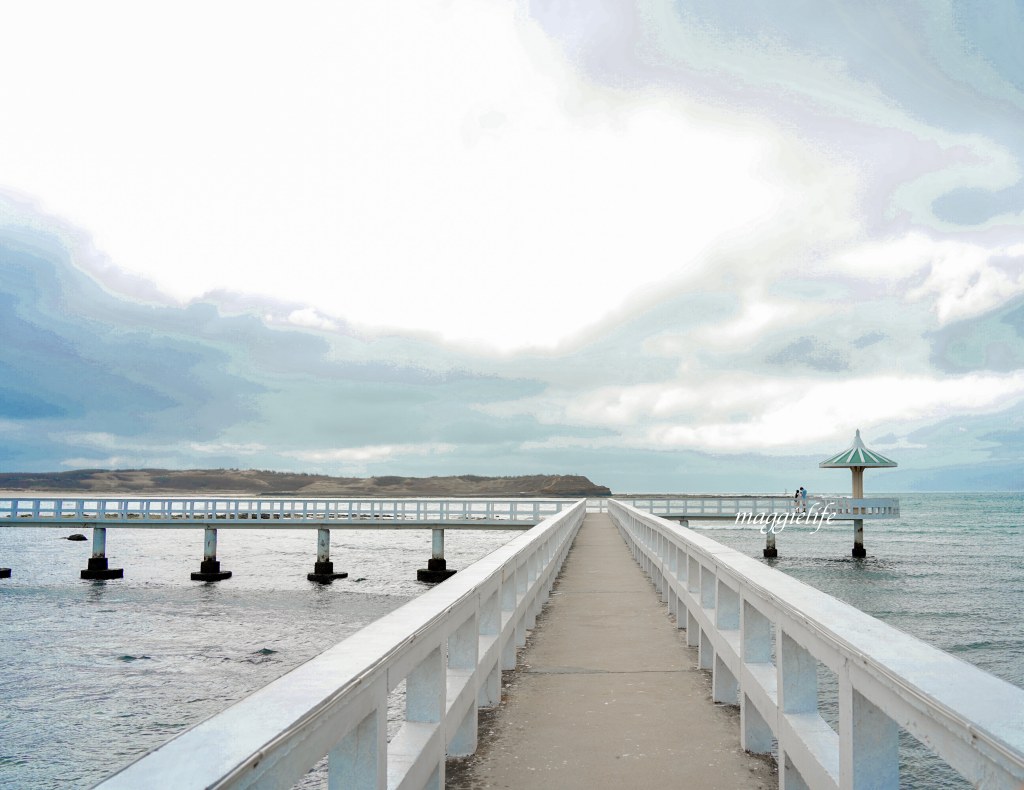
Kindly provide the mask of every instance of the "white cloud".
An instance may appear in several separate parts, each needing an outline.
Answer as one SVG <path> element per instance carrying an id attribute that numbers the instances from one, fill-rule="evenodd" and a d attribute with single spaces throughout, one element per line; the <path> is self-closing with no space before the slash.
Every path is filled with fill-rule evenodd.
<path id="1" fill-rule="evenodd" d="M 297 6 L 284 15 L 241 5 L 178 4 L 164 11 L 157 26 L 139 9 L 23 4 L 9 30 L 39 31 L 41 35 L 9 35 L 0 49 L 0 68 L 20 76 L 7 95 L 9 111 L 0 134 L 0 184 L 37 197 L 43 207 L 88 229 L 117 266 L 149 277 L 181 301 L 220 289 L 259 293 L 309 307 L 291 313 L 293 323 L 329 330 L 335 317 L 356 325 L 433 332 L 448 340 L 506 348 L 553 347 L 655 283 L 685 280 L 699 271 L 704 253 L 724 240 L 771 232 L 779 213 L 802 213 L 810 234 L 842 191 L 828 162 L 766 122 L 656 92 L 629 94 L 589 87 L 512 3 L 461 1 Z M 808 200 L 807 182 L 832 191 L 828 200 Z M 48 23 L 59 12 L 64 22 L 54 30 Z"/>
<path id="2" fill-rule="evenodd" d="M 412 455 L 420 456 L 453 452 L 457 449 L 454 445 L 442 443 L 424 443 L 420 444 L 373 445 L 356 447 L 312 449 L 308 450 L 293 450 L 282 452 L 282 456 L 321 464 L 326 463 L 359 464 L 392 460 L 398 457 Z"/>
<path id="3" fill-rule="evenodd" d="M 295 310 L 288 314 L 286 321 L 297 326 L 328 331 L 337 331 L 339 327 L 338 323 L 324 316 L 313 308 L 305 308 Z"/>
<path id="4" fill-rule="evenodd" d="M 919 278 L 919 283 L 905 290 L 904 299 L 929 302 L 940 324 L 982 314 L 997 307 L 1024 292 L 1024 245 L 1019 244 L 985 246 L 981 244 L 948 239 L 934 239 L 912 231 L 900 237 L 870 242 L 837 255 L 830 265 L 837 271 L 861 277 L 883 280 L 893 284 Z"/>
<path id="5" fill-rule="evenodd" d="M 821 451 L 850 439 L 856 427 L 868 432 L 886 426 L 941 419 L 953 414 L 976 414 L 1003 410 L 1024 399 L 1024 371 L 1011 374 L 974 374 L 957 377 L 866 375 L 837 380 L 771 377 L 707 372 L 678 382 L 603 387 L 587 392 L 546 393 L 543 400 L 529 400 L 494 405 L 489 410 L 496 414 L 531 413 L 549 423 L 566 422 L 613 429 L 618 436 L 585 441 L 586 446 L 623 446 L 653 449 L 693 449 L 715 453 Z"/>
<path id="6" fill-rule="evenodd" d="M 205 454 L 232 455 L 230 454 L 247 455 L 252 455 L 264 452 L 268 449 L 266 445 L 258 443 L 207 442 L 193 442 L 188 444 L 188 449 L 194 452 Z"/>

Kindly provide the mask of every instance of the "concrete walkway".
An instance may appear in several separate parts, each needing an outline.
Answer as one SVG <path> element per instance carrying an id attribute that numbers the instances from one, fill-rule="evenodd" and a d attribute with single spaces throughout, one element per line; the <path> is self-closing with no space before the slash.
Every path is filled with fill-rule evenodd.
<path id="1" fill-rule="evenodd" d="M 481 711 L 479 749 L 473 757 L 449 761 L 446 787 L 452 790 L 484 788 L 544 789 L 601 788 L 775 788 L 779 782 L 770 761 L 744 753 L 739 745 L 739 710 L 711 703 L 709 675 L 696 669 L 696 651 L 685 646 L 685 632 L 678 630 L 648 579 L 640 570 L 607 514 L 588 514 L 547 605 L 514 672 L 504 674 L 503 704 L 491 712 Z"/>

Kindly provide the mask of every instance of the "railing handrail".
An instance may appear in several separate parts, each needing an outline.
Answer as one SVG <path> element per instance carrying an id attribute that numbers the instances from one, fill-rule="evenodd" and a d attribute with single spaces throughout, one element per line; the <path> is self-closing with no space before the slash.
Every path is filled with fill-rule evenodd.
<path id="1" fill-rule="evenodd" d="M 797 508 L 811 510 L 822 513 L 827 505 L 832 516 L 841 520 L 862 519 L 898 518 L 900 514 L 899 498 L 892 497 L 857 498 L 838 496 L 814 496 L 798 500 L 791 496 L 731 495 L 686 495 L 658 497 L 634 497 L 615 500 L 658 515 L 669 515 L 676 518 L 711 519 L 733 518 L 739 514 L 758 512 L 790 512 Z"/>
<path id="2" fill-rule="evenodd" d="M 384 787 L 393 785 L 424 787 L 443 782 L 445 754 L 470 754 L 476 747 L 477 706 L 498 704 L 501 670 L 514 668 L 516 647 L 522 646 L 586 511 L 581 499 L 444 582 L 223 711 L 172 739 L 98 785 L 105 790 L 157 786 L 182 788 L 289 787 L 327 753 L 332 786 Z M 389 743 L 385 738 L 387 694 L 404 680 L 406 684 L 406 717 L 402 728 Z"/>
<path id="3" fill-rule="evenodd" d="M 846 603 L 688 529 L 614 500 L 608 507 L 637 556 L 676 609 L 689 644 L 700 647 L 700 665 L 713 670 L 717 700 L 740 704 L 747 750 L 766 751 L 768 747 L 756 727 L 766 726 L 779 743 L 780 771 L 794 770 L 812 787 L 853 787 L 855 772 L 889 770 L 898 724 L 930 747 L 971 782 L 990 781 L 992 787 L 1019 787 L 1024 778 L 1024 691 L 889 625 Z M 837 675 L 840 688 L 839 735 L 818 715 L 813 665 L 818 660 Z M 896 722 L 883 746 L 863 746 L 871 760 L 855 754 L 862 725 L 889 733 L 887 722 Z M 786 693 L 801 700 L 797 709 L 787 708 Z M 774 642 L 774 658 L 769 658 L 769 640 Z M 889 780 L 876 786 L 895 786 Z"/>

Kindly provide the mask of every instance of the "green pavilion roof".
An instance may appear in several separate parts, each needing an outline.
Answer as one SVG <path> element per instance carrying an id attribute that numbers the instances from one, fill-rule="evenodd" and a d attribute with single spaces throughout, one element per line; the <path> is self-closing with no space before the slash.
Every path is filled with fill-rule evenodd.
<path id="1" fill-rule="evenodd" d="M 850 448 L 818 464 L 820 468 L 841 468 L 864 467 L 869 468 L 896 467 L 897 463 L 867 448 L 862 441 L 859 428 L 856 432 L 853 444 Z"/>

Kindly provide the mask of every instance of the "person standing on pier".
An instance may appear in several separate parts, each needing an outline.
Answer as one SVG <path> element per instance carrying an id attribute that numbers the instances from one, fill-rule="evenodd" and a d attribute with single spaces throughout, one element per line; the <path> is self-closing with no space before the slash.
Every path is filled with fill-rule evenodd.
<path id="1" fill-rule="evenodd" d="M 806 490 L 802 485 L 799 490 L 800 497 L 802 509 L 802 512 L 806 514 L 807 510 L 807 499 L 808 495 Z"/>

